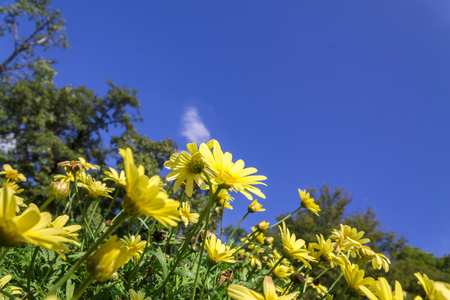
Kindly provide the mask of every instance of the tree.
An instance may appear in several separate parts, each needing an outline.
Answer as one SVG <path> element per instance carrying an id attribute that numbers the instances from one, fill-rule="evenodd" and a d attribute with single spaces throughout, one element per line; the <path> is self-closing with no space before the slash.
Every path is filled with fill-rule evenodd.
<path id="1" fill-rule="evenodd" d="M 13 38 L 13 48 L 10 54 L 6 56 L 0 65 L 0 75 L 2 79 L 10 79 L 10 75 L 20 76 L 18 74 L 24 74 L 28 70 L 33 70 L 38 65 L 43 63 L 50 64 L 54 64 L 53 60 L 44 58 L 41 52 L 54 47 L 59 48 L 68 48 L 67 37 L 63 31 L 64 20 L 61 14 L 58 10 L 51 9 L 51 0 L 19 0 L 13 5 L 6 5 L 0 8 L 0 14 L 4 16 L 4 24 L 0 24 L 0 37 L 4 37 L 5 33 L 9 33 Z M 19 22 L 31 24 L 32 30 L 27 33 L 25 29 L 23 33 L 19 28 Z"/>
<path id="2" fill-rule="evenodd" d="M 3 83 L 0 88 L 0 140 L 4 145 L 9 143 L 8 151 L 0 152 L 0 161 L 8 163 L 19 170 L 28 178 L 26 191 L 33 201 L 38 203 L 48 196 L 47 188 L 57 170 L 57 163 L 66 160 L 77 160 L 80 156 L 93 163 L 104 166 L 107 160 L 119 159 L 117 147 L 132 147 L 141 151 L 136 156 L 136 163 L 144 165 L 149 175 L 157 174 L 176 147 L 175 143 L 169 139 L 159 142 L 152 141 L 137 132 L 134 125 L 141 120 L 137 92 L 126 87 L 121 88 L 108 81 L 110 89 L 105 96 L 101 97 L 86 87 L 65 86 L 57 89 L 53 81 L 55 73 L 50 65 L 51 60 L 42 58 L 37 49 L 47 50 L 51 47 L 67 47 L 67 37 L 62 31 L 64 21 L 59 11 L 50 8 L 50 0 L 20 0 L 15 4 L 1 7 L 0 12 L 4 17 L 4 23 L 0 27 L 0 33 L 5 40 L 7 32 L 14 37 L 13 49 L 0 66 L 0 76 Z M 21 34 L 19 21 L 31 23 L 34 29 L 28 36 Z M 110 142 L 105 138 L 105 133 L 114 129 L 114 134 Z"/>

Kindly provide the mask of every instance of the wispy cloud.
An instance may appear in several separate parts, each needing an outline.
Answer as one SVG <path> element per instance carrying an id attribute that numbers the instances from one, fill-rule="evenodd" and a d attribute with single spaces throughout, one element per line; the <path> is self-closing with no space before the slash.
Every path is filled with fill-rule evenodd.
<path id="1" fill-rule="evenodd" d="M 190 143 L 191 142 L 201 143 L 210 140 L 210 133 L 201 119 L 196 108 L 194 107 L 188 107 L 185 111 L 182 120 L 183 124 L 183 128 L 182 135 L 188 139 Z"/>

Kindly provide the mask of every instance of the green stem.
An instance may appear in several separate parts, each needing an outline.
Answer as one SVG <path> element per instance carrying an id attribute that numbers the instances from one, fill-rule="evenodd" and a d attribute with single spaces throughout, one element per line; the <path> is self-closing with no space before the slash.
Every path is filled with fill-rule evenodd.
<path id="1" fill-rule="evenodd" d="M 244 216 L 234 228 L 232 232 L 228 238 L 226 244 L 228 244 L 228 243 L 236 231 L 239 226 L 242 222 L 249 214 L 251 212 L 247 212 Z"/>
<path id="2" fill-rule="evenodd" d="M 292 216 L 294 214 L 302 208 L 301 206 L 294 211 L 276 223 L 268 227 L 268 229 L 272 228 L 283 222 L 285 220 Z"/>
<path id="3" fill-rule="evenodd" d="M 284 260 L 285 256 L 286 255 L 282 255 L 280 259 L 277 262 L 269 271 L 265 276 L 269 276 L 278 265 Z M 259 283 L 257 287 L 258 290 L 263 283 L 264 279 L 264 278 L 262 278 L 262 279 Z"/>
<path id="4" fill-rule="evenodd" d="M 55 199 L 54 196 L 50 196 L 39 208 L 40 212 L 41 211 L 44 209 Z"/>
<path id="5" fill-rule="evenodd" d="M 194 227 L 191 231 L 188 237 L 184 242 L 178 254 L 175 262 L 172 266 L 172 267 L 167 276 L 160 287 L 159 286 L 158 292 L 159 292 L 164 288 L 168 281 L 171 276 L 174 272 L 177 266 L 188 246 L 189 245 L 192 238 L 195 234 L 201 225 L 201 223 L 204 218 L 209 212 L 205 208 L 202 212 L 197 223 L 196 223 Z M 215 199 L 220 191 L 220 188 L 219 187 L 214 195 Z"/>
<path id="6" fill-rule="evenodd" d="M 36 247 L 33 253 L 30 264 L 27 276 L 27 291 L 30 292 L 31 276 L 31 275 L 33 272 L 35 260 L 40 248 L 41 247 Z"/>
<path id="7" fill-rule="evenodd" d="M 151 238 L 155 228 L 157 222 L 155 219 L 153 223 L 152 222 L 152 226 L 148 231 L 147 238 L 147 242 L 145 247 L 142 253 L 139 258 L 139 260 L 135 265 L 130 274 L 127 281 L 127 291 L 130 287 L 131 279 L 132 279 L 136 272 L 138 267 L 142 260 L 147 250 L 151 244 Z"/>
<path id="8" fill-rule="evenodd" d="M 99 232 L 99 230 L 102 224 L 109 213 L 113 205 L 117 198 L 119 192 L 119 188 L 116 188 L 116 191 L 114 196 L 105 214 L 102 215 L 102 218 L 95 232 L 96 236 Z"/>
<path id="9" fill-rule="evenodd" d="M 56 292 L 70 277 L 81 265 L 99 246 L 105 239 L 109 237 L 112 232 L 127 218 L 127 214 L 122 210 L 117 217 L 117 221 L 110 226 L 108 230 L 99 238 L 97 240 L 85 253 L 81 258 L 79 258 L 69 271 L 52 287 L 48 294 L 53 296 Z"/>
<path id="10" fill-rule="evenodd" d="M 347 290 L 349 286 L 348 283 L 341 293 L 338 299 L 336 300 L 340 300 L 343 296 Z"/>
<path id="11" fill-rule="evenodd" d="M 95 215 L 95 213 L 100 201 L 98 200 L 97 200 L 92 212 L 88 222 L 88 226 L 90 226 L 91 223 L 94 215 Z"/>
<path id="12" fill-rule="evenodd" d="M 172 237 L 174 233 L 177 228 L 178 227 L 172 227 L 171 231 L 170 232 L 169 237 L 167 239 L 165 246 L 164 245 L 163 253 L 166 253 L 168 246 Z"/>
<path id="13" fill-rule="evenodd" d="M 203 240 L 200 251 L 199 257 L 197 270 L 192 291 L 191 294 L 192 295 L 191 300 L 195 300 L 196 286 L 197 282 L 199 273 L 201 266 L 202 257 L 204 252 L 205 242 L 207 235 L 208 226 L 210 214 L 210 210 L 214 199 L 210 199 L 206 210 L 208 212 L 206 216 L 205 226 Z M 194 264 L 195 266 L 195 261 Z"/>
<path id="14" fill-rule="evenodd" d="M 225 207 L 222 207 L 221 209 L 221 213 L 220 228 L 220 240 L 222 240 L 223 228 L 223 222 Z"/>
<path id="15" fill-rule="evenodd" d="M 294 282 L 292 281 L 287 285 L 286 285 L 285 289 L 283 291 L 282 295 L 285 295 L 287 291 L 289 291 L 292 286 Z"/>
<path id="16" fill-rule="evenodd" d="M 87 231 L 90 235 L 92 239 L 95 239 L 94 235 L 91 230 L 87 222 L 87 218 L 83 209 L 82 210 L 82 206 L 79 194 L 77 183 L 77 177 L 78 176 L 74 175 L 74 183 L 76 195 L 77 202 L 81 212 L 84 225 L 86 228 L 85 227 L 85 232 Z"/>
<path id="17" fill-rule="evenodd" d="M 10 247 L 5 247 L 1 253 L 0 254 L 0 263 L 6 255 L 10 249 Z"/>
<path id="18" fill-rule="evenodd" d="M 73 300 L 78 300 L 84 292 L 88 286 L 92 283 L 94 279 L 93 280 L 92 276 L 88 276 L 83 283 L 77 290 L 73 298 Z"/>
<path id="19" fill-rule="evenodd" d="M 339 282 L 341 279 L 343 275 L 343 273 L 340 274 L 340 275 L 335 281 L 330 288 L 328 292 L 329 293 L 330 293 L 337 287 Z"/>
<path id="20" fill-rule="evenodd" d="M 249 235 L 240 243 L 238 248 L 237 248 L 235 252 L 237 252 L 247 245 L 246 243 L 248 239 L 248 245 L 251 242 L 256 235 L 256 234 L 260 234 L 260 232 L 256 231 L 253 232 L 253 233 Z"/>

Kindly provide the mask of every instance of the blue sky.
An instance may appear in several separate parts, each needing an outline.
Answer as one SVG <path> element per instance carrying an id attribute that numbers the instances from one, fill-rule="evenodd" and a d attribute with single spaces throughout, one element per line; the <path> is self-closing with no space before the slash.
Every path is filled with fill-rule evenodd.
<path id="1" fill-rule="evenodd" d="M 51 54 L 58 60 L 56 81 L 58 85 L 85 85 L 103 95 L 107 89 L 106 79 L 111 79 L 116 85 L 137 88 L 145 121 L 138 130 L 153 140 L 173 137 L 183 151 L 187 142 L 215 138 L 236 159 L 241 159 L 267 177 L 268 186 L 261 188 L 268 198 L 262 201 L 267 212 L 252 215 L 243 225 L 247 228 L 263 219 L 273 223 L 275 216 L 295 210 L 299 204 L 298 188 L 319 187 L 325 183 L 332 187 L 343 187 L 354 196 L 349 212 L 364 210 L 370 204 L 385 229 L 391 229 L 406 237 L 409 244 L 440 256 L 450 252 L 449 192 L 450 180 L 450 101 L 450 3 L 446 1 L 355 1 L 132 1 L 54 1 L 53 6 L 61 10 L 65 17 L 71 50 Z M 234 212 L 225 214 L 225 222 L 237 224 L 250 202 L 240 195 L 235 195 Z"/>

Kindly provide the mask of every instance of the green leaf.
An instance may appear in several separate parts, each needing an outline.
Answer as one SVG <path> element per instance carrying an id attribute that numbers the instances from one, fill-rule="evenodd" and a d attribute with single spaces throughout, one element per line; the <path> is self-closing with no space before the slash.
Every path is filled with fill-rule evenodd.
<path id="1" fill-rule="evenodd" d="M 168 273 L 168 270 L 166 261 L 165 256 L 161 249 L 162 248 L 158 248 L 155 253 L 155 256 L 158 260 L 161 265 L 163 274 L 163 277 L 166 278 Z"/>
<path id="2" fill-rule="evenodd" d="M 191 279 L 195 279 L 195 274 L 190 271 L 184 269 L 176 268 L 174 272 L 177 275 L 185 276 L 186 277 L 190 277 Z"/>
<path id="3" fill-rule="evenodd" d="M 73 297 L 74 290 L 75 286 L 71 280 L 69 278 L 66 285 L 66 299 L 72 299 Z"/>

